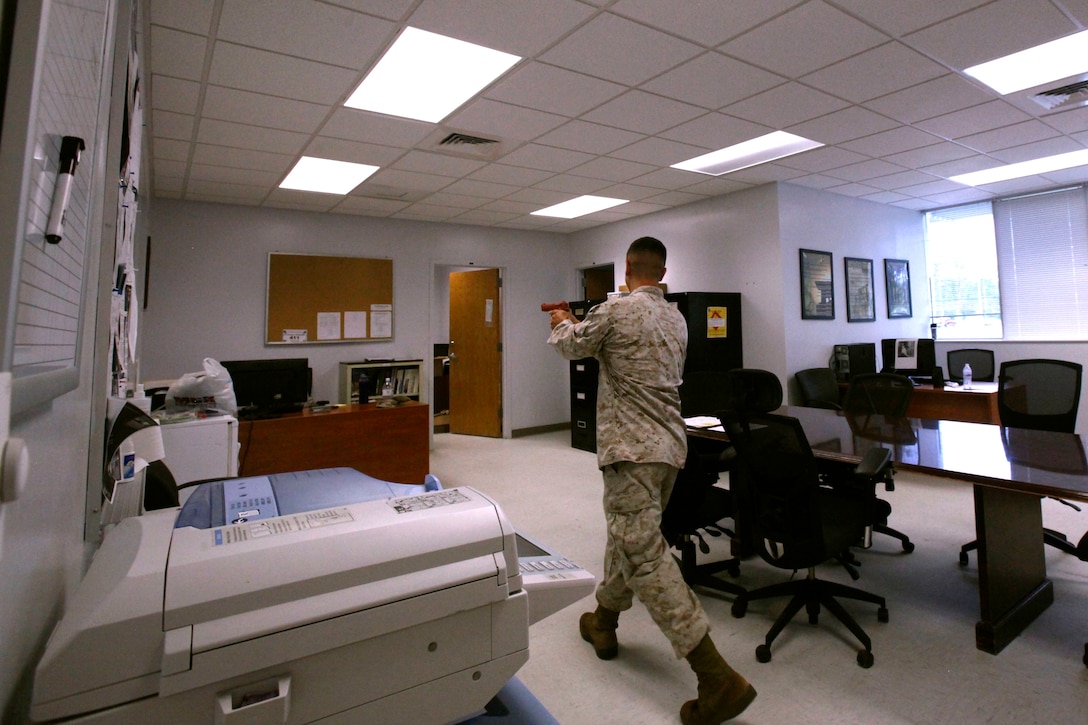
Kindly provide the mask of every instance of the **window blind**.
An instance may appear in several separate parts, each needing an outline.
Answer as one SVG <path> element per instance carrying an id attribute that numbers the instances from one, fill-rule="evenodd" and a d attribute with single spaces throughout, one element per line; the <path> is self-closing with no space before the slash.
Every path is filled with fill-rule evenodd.
<path id="1" fill-rule="evenodd" d="M 994 221 L 998 255 L 1002 318 L 1005 339 L 1040 340 L 1088 339 L 1088 198 L 1084 187 L 1068 189 L 994 201 Z"/>

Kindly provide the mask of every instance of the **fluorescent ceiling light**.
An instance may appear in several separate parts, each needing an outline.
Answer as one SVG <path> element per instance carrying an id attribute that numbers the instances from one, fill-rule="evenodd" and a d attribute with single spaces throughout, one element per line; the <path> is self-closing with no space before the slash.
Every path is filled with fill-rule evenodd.
<path id="1" fill-rule="evenodd" d="M 1088 149 L 1081 150 L 1012 164 L 949 177 L 951 181 L 967 185 L 977 186 L 1064 169 L 1088 165 Z"/>
<path id="2" fill-rule="evenodd" d="M 312 157 L 303 156 L 280 184 L 280 188 L 345 195 L 380 168 L 369 165 Z"/>
<path id="3" fill-rule="evenodd" d="M 718 176 L 771 161 L 825 145 L 781 130 L 672 165 L 673 168 Z"/>
<path id="4" fill-rule="evenodd" d="M 344 104 L 349 107 L 429 122 L 440 121 L 519 61 L 520 57 L 408 26 Z"/>
<path id="5" fill-rule="evenodd" d="M 1082 73 L 1088 72 L 1088 30 L 1078 33 L 965 69 L 965 73 L 984 83 L 1003 95 Z"/>
<path id="6" fill-rule="evenodd" d="M 584 195 L 531 213 L 533 215 L 549 216 L 570 219 L 624 204 L 629 202 L 627 200 L 588 195 Z"/>

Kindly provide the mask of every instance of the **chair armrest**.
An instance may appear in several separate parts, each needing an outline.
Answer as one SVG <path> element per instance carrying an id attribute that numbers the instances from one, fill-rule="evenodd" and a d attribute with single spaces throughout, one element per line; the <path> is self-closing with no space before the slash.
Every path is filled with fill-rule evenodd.
<path id="1" fill-rule="evenodd" d="M 883 475 L 891 462 L 892 454 L 891 450 L 881 447 L 874 447 L 869 450 L 855 469 L 854 474 L 858 477 L 875 478 Z"/>

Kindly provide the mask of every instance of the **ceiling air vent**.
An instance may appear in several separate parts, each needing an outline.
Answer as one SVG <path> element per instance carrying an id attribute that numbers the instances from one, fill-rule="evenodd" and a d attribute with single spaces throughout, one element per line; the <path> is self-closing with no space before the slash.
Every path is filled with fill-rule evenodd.
<path id="1" fill-rule="evenodd" d="M 423 144 L 423 148 L 435 152 L 462 157 L 489 161 L 494 160 L 508 151 L 508 145 L 504 140 L 486 137 L 466 131 L 440 127 L 430 134 Z"/>
<path id="2" fill-rule="evenodd" d="M 1030 98 L 1050 112 L 1063 111 L 1088 105 L 1088 80 L 1081 80 L 1076 82 L 1033 94 Z"/>

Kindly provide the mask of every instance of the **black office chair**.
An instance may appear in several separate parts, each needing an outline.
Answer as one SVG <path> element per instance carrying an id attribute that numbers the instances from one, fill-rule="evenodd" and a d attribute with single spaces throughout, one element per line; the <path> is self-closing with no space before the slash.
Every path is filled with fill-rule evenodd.
<path id="1" fill-rule="evenodd" d="M 835 372 L 827 367 L 806 369 L 796 372 L 795 376 L 805 407 L 810 407 L 841 410 L 841 394 Z"/>
<path id="2" fill-rule="evenodd" d="M 875 422 L 903 421 L 913 393 L 913 383 L 907 377 L 891 373 L 872 373 L 853 376 L 848 387 L 843 406 L 852 428 L 879 430 L 880 426 L 869 425 Z M 879 533 L 890 536 L 900 541 L 904 552 L 911 553 L 916 548 L 907 535 L 889 526 L 888 522 L 892 509 L 891 504 L 876 495 L 876 483 L 882 483 L 887 491 L 894 491 L 894 468 L 889 466 L 880 480 L 866 485 L 872 502 L 872 522 L 864 537 L 864 546 L 869 546 L 871 533 Z M 828 464 L 825 481 L 836 487 L 856 488 L 857 481 L 849 476 L 843 480 L 836 480 L 835 467 Z M 892 430 L 897 431 L 902 430 L 902 425 L 892 425 Z M 895 444 L 901 441 L 887 440 Z"/>
<path id="3" fill-rule="evenodd" d="M 959 383 L 963 383 L 963 369 L 965 364 L 970 364 L 972 371 L 972 380 L 978 382 L 994 382 L 995 362 L 993 351 L 987 349 L 969 348 L 965 349 L 950 350 L 947 354 L 948 378 L 953 381 Z"/>
<path id="4" fill-rule="evenodd" d="M 822 486 L 818 465 L 798 419 L 760 411 L 777 409 L 773 389 L 778 380 L 770 372 L 755 370 L 734 370 L 734 386 L 756 391 L 748 397 L 749 410 L 724 410 L 719 414 L 738 453 L 737 472 L 743 476 L 738 495 L 741 516 L 747 516 L 761 559 L 778 568 L 792 570 L 807 569 L 807 578 L 778 583 L 739 595 L 731 606 L 734 617 L 744 617 L 750 601 L 781 596 L 793 597 L 756 650 L 757 660 L 767 663 L 771 658 L 771 646 L 776 637 L 803 607 L 811 623 L 816 625 L 821 608 L 825 608 L 851 631 L 863 646 L 856 657 L 859 665 L 866 668 L 873 666 L 871 639 L 836 598 L 854 599 L 878 604 L 878 621 L 887 622 L 888 614 L 885 598 L 847 585 L 816 578 L 816 566 L 835 559 L 856 579 L 857 573 L 843 555 L 861 535 L 869 521 L 870 500 Z M 888 449 L 873 448 L 856 470 L 856 476 L 867 479 L 878 478 L 891 459 Z"/>
<path id="5" fill-rule="evenodd" d="M 998 409 L 1002 427 L 1070 433 L 1075 432 L 1082 382 L 1082 365 L 1067 361 L 1047 359 L 1027 359 L 1001 362 L 998 379 Z M 1063 533 L 1044 527 L 1044 543 L 1067 553 L 1077 555 L 1077 549 Z M 961 547 L 959 558 L 960 565 L 967 565 L 970 551 L 978 547 L 977 539 Z M 1059 502 L 1080 511 L 1079 507 L 1067 501 L 1054 498 Z"/>
<path id="6" fill-rule="evenodd" d="M 667 543 L 676 550 L 674 554 L 686 582 L 693 587 L 698 586 L 733 595 L 744 592 L 743 587 L 717 577 L 723 572 L 739 577 L 739 559 L 733 558 L 699 564 L 697 550 L 706 555 L 712 553 L 706 537 L 733 537 L 735 533 L 722 522 L 734 517 L 734 498 L 730 490 L 716 486 L 720 474 L 730 470 L 735 459 L 735 451 L 729 443 L 689 436 L 687 460 L 678 475 L 671 495 L 662 513 L 661 529 Z M 727 399 L 725 371 L 703 371 L 685 374 L 679 393 L 683 417 L 712 415 L 724 405 Z"/>

